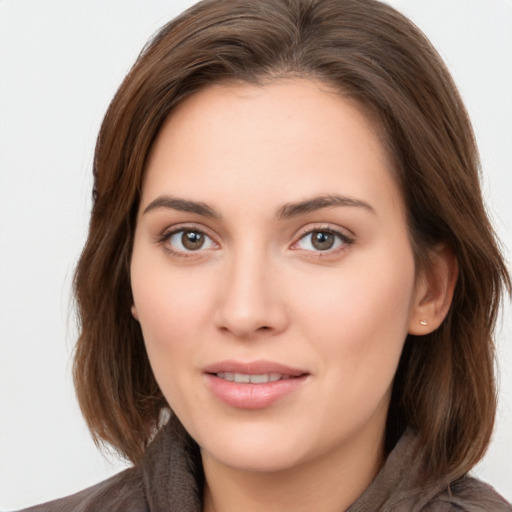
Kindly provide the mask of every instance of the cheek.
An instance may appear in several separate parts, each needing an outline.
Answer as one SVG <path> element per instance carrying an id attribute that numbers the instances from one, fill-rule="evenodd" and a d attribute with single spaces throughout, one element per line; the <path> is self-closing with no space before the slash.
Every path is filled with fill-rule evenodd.
<path id="1" fill-rule="evenodd" d="M 172 268 L 164 255 L 155 256 L 151 253 L 145 253 L 143 249 L 135 247 L 132 258 L 131 273 L 132 290 L 136 312 L 142 331 L 150 363 L 158 383 L 169 401 L 176 395 L 180 376 L 190 367 L 195 351 L 199 346 L 201 338 L 200 334 L 211 315 L 210 310 L 212 299 L 212 287 L 207 285 L 206 276 L 193 271 L 189 268 L 181 271 Z"/>
<path id="2" fill-rule="evenodd" d="M 394 374 L 407 333 L 414 291 L 414 262 L 410 251 L 405 251 L 400 258 L 394 258 L 391 254 L 385 257 L 362 259 L 353 265 L 347 265 L 336 274 L 325 279 L 325 282 L 305 283 L 303 287 L 309 289 L 300 308 L 306 337 L 316 341 L 318 349 L 324 351 L 324 360 L 333 362 L 343 369 L 343 373 L 352 379 L 357 378 L 362 380 L 375 375 L 374 371 L 385 374 L 387 379 Z"/>
<path id="3" fill-rule="evenodd" d="M 142 282 L 133 281 L 133 292 L 147 353 L 154 376 L 170 407 L 182 418 L 187 419 L 188 402 L 200 403 L 201 399 L 194 387 L 189 385 L 195 354 L 199 347 L 199 323 L 201 303 L 204 303 L 204 296 L 192 287 L 186 294 L 176 280 L 160 276 L 155 281 L 148 274 Z"/>
<path id="4" fill-rule="evenodd" d="M 309 300 L 302 303 L 303 337 L 311 340 L 313 350 L 322 357 L 317 358 L 320 363 L 319 374 L 325 376 L 310 408 L 327 427 L 322 436 L 336 437 L 341 424 L 357 432 L 375 415 L 386 417 L 391 387 L 406 336 L 414 281 L 414 263 L 406 259 L 396 266 L 383 265 L 375 262 L 373 266 L 366 266 L 345 268 L 343 273 L 328 284 L 329 293 L 321 293 L 322 286 L 310 287 Z M 317 398 L 324 395 L 327 405 Z"/>
<path id="5" fill-rule="evenodd" d="M 189 267 L 178 269 L 170 265 L 164 254 L 156 254 L 142 249 L 134 252 L 132 259 L 131 272 L 132 291 L 137 314 L 147 343 L 164 345 L 174 343 L 179 345 L 178 341 L 186 335 L 190 334 L 203 325 L 208 315 L 206 310 L 211 306 L 213 286 L 209 286 L 208 273 Z"/>

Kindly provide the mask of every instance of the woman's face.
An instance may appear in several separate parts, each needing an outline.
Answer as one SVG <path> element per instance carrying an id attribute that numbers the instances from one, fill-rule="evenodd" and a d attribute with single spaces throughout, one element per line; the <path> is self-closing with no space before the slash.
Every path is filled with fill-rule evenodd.
<path id="1" fill-rule="evenodd" d="M 319 84 L 299 79 L 277 81 L 261 87 L 247 85 L 213 86 L 185 100 L 169 118 L 157 138 L 147 166 L 133 249 L 131 276 L 134 301 L 133 314 L 140 322 L 153 371 L 169 404 L 206 455 L 217 462 L 237 469 L 271 471 L 289 468 L 327 457 L 344 457 L 382 442 L 392 382 L 406 336 L 412 323 L 418 324 L 416 305 L 421 301 L 415 283 L 415 268 L 401 197 L 385 152 L 372 123 L 355 105 Z"/>

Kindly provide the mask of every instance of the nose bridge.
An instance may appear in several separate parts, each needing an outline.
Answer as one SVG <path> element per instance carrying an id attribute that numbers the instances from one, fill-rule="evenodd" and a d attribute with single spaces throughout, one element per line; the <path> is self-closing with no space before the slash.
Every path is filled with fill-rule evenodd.
<path id="1" fill-rule="evenodd" d="M 238 337 L 245 338 L 251 337 L 258 333 L 278 332 L 284 328 L 287 320 L 281 291 L 275 280 L 277 271 L 275 263 L 267 251 L 252 244 L 246 244 L 231 253 L 226 264 L 224 285 L 216 314 L 216 323 L 219 328 L 230 332 Z"/>

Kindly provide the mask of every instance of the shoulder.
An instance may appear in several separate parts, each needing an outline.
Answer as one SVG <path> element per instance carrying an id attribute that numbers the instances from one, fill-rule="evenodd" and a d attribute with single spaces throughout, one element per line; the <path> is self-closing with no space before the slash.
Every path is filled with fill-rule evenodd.
<path id="1" fill-rule="evenodd" d="M 475 478 L 467 476 L 461 478 L 452 484 L 443 492 L 438 496 L 426 510 L 429 512 L 435 512 L 439 511 L 448 512 L 512 512 L 512 505 L 509 503 L 489 485 Z"/>
<path id="2" fill-rule="evenodd" d="M 20 512 L 147 512 L 151 510 L 176 510 L 182 512 L 199 512 L 201 508 L 202 469 L 200 465 L 199 448 L 191 440 L 177 420 L 168 422 L 158 433 L 137 465 L 118 474 L 111 478 L 78 493 L 58 500 L 26 509 Z"/>
<path id="3" fill-rule="evenodd" d="M 479 480 L 466 475 L 449 483 L 448 478 L 425 480 L 426 467 L 424 451 L 417 433 L 411 429 L 407 429 L 388 456 L 386 462 L 377 476 L 368 488 L 346 512 L 362 512 L 377 511 L 384 512 L 512 512 L 512 506 L 490 486 Z"/>
<path id="4" fill-rule="evenodd" d="M 132 512 L 144 512 L 148 510 L 145 498 L 141 474 L 138 468 L 131 468 L 91 487 L 70 496 L 26 509 L 20 512 L 94 512 L 101 510 Z"/>

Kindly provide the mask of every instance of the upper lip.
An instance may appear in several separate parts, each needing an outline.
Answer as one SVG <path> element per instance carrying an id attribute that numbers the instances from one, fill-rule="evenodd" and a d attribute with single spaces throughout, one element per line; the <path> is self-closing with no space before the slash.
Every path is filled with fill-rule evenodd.
<path id="1" fill-rule="evenodd" d="M 204 373 L 215 374 L 225 372 L 253 375 L 260 375 L 272 373 L 296 377 L 308 374 L 305 370 L 293 367 L 277 362 L 263 360 L 259 360 L 247 362 L 232 360 L 224 360 L 208 365 L 203 369 Z"/>

